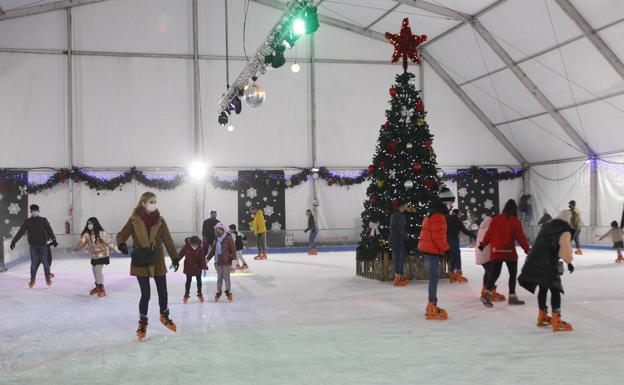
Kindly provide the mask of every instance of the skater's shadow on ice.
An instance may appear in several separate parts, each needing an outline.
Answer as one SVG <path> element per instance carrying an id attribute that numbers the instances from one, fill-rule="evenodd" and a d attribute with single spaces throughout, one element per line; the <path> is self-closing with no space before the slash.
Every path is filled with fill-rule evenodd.
<path id="1" fill-rule="evenodd" d="M 615 269 L 624 267 L 624 264 L 620 264 L 611 263 L 607 264 L 599 264 L 583 266 L 577 266 L 574 271 L 587 271 L 598 270 L 611 269 Z"/>

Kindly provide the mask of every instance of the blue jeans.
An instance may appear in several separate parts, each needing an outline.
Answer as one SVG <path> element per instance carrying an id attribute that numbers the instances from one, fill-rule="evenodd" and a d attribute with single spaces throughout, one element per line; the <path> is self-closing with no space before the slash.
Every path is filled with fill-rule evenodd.
<path id="1" fill-rule="evenodd" d="M 437 289 L 439 277 L 439 272 L 440 256 L 435 255 L 431 254 L 423 253 L 422 254 L 426 259 L 429 265 L 429 282 L 428 291 L 429 301 L 435 303 L 437 302 Z"/>
<path id="2" fill-rule="evenodd" d="M 36 246 L 30 245 L 31 268 L 30 269 L 31 279 L 35 279 L 39 265 L 40 260 L 43 265 L 46 278 L 50 277 L 50 269 L 49 262 L 48 245 Z"/>
<path id="3" fill-rule="evenodd" d="M 461 258 L 461 254 L 459 242 L 449 242 L 451 257 L 452 255 L 451 266 L 451 271 L 454 272 L 461 272 L 462 270 Z"/>
<path id="4" fill-rule="evenodd" d="M 311 230 L 309 236 L 309 246 L 310 248 L 314 248 L 316 247 L 315 242 L 315 240 L 318 234 L 318 229 L 313 229 L 315 230 Z"/>
<path id="5" fill-rule="evenodd" d="M 572 238 L 576 248 L 579 249 L 580 249 L 580 247 L 579 236 L 581 231 L 580 229 L 576 229 L 574 232 L 573 236 Z"/>
<path id="6" fill-rule="evenodd" d="M 392 255 L 394 267 L 395 274 L 399 275 L 403 275 L 403 269 L 405 258 L 406 251 L 403 242 L 397 242 L 392 244 L 391 242 L 390 247 L 392 251 Z"/>

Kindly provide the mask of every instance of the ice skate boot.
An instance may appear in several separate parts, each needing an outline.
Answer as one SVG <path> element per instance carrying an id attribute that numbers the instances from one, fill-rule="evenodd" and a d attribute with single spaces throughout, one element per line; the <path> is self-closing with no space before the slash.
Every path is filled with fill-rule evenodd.
<path id="1" fill-rule="evenodd" d="M 461 284 L 462 283 L 467 283 L 468 281 L 468 279 L 467 278 L 463 276 L 462 272 L 457 272 L 455 276 L 456 280 L 456 282 Z"/>
<path id="2" fill-rule="evenodd" d="M 217 302 L 218 302 L 221 297 L 222 293 L 221 292 L 217 292 L 214 297 L 214 301 Z"/>
<path id="3" fill-rule="evenodd" d="M 583 251 L 579 248 L 577 248 L 574 253 L 577 255 L 583 255 Z"/>
<path id="4" fill-rule="evenodd" d="M 55 274 L 51 272 L 50 273 L 50 278 L 55 278 Z"/>
<path id="5" fill-rule="evenodd" d="M 492 294 L 492 292 L 486 289 L 482 297 L 481 298 L 481 302 L 488 308 L 492 308 L 493 306 L 493 304 L 491 300 Z"/>
<path id="6" fill-rule="evenodd" d="M 436 304 L 432 302 L 428 302 L 428 304 L 426 310 L 426 319 L 431 320 L 444 320 L 448 319 L 448 315 L 445 309 L 439 308 Z"/>
<path id="7" fill-rule="evenodd" d="M 35 279 L 33 278 L 32 280 L 31 278 L 28 284 L 28 287 L 31 288 L 33 288 L 35 285 Z"/>
<path id="8" fill-rule="evenodd" d="M 457 274 L 453 271 L 449 273 L 449 281 L 450 283 L 454 283 L 457 282 Z"/>
<path id="9" fill-rule="evenodd" d="M 617 263 L 622 263 L 624 261 L 624 257 L 620 256 L 619 255 L 615 261 Z"/>
<path id="10" fill-rule="evenodd" d="M 243 263 L 240 268 L 242 270 L 247 270 L 249 268 L 248 264 L 244 263 Z"/>
<path id="11" fill-rule="evenodd" d="M 515 294 L 511 294 L 509 295 L 508 304 L 511 305 L 525 305 L 525 301 L 519 299 L 517 295 Z"/>
<path id="12" fill-rule="evenodd" d="M 254 257 L 254 260 L 261 260 L 263 259 L 262 254 L 258 254 L 258 255 Z"/>
<path id="13" fill-rule="evenodd" d="M 492 289 L 491 300 L 493 302 L 498 302 L 505 301 L 506 299 L 506 297 L 502 294 L 497 292 L 496 287 L 494 287 L 493 291 Z"/>
<path id="14" fill-rule="evenodd" d="M 177 330 L 177 326 L 169 317 L 169 311 L 168 309 L 163 313 L 161 313 L 160 318 L 160 322 L 170 330 L 174 332 L 178 331 Z"/>
<path id="15" fill-rule="evenodd" d="M 202 293 L 199 293 L 197 296 L 197 297 L 200 302 L 200 303 L 204 303 L 205 301 L 205 299 Z"/>
<path id="16" fill-rule="evenodd" d="M 558 312 L 553 311 L 552 315 L 551 322 L 550 321 L 553 331 L 553 332 L 566 331 L 572 331 L 573 329 L 572 324 L 568 323 L 564 321 L 560 318 L 560 313 Z"/>
<path id="17" fill-rule="evenodd" d="M 146 336 L 148 321 L 147 317 L 141 317 L 138 323 L 138 327 L 136 332 L 137 338 L 138 336 L 139 341 L 142 341 Z"/>
<path id="18" fill-rule="evenodd" d="M 262 254 L 261 259 L 264 260 L 268 259 L 267 253 L 265 252 L 263 253 Z"/>
<path id="19" fill-rule="evenodd" d="M 551 318 L 548 314 L 548 309 L 546 308 L 544 309 L 539 309 L 538 317 L 537 322 L 537 326 L 542 327 L 549 326 L 551 323 Z"/>
<path id="20" fill-rule="evenodd" d="M 49 288 L 52 284 L 52 281 L 50 277 L 48 277 L 50 276 L 46 277 L 46 283 Z"/>
<path id="21" fill-rule="evenodd" d="M 189 294 L 185 294 L 183 297 L 183 303 L 186 304 L 187 304 L 190 298 L 190 295 Z"/>
<path id="22" fill-rule="evenodd" d="M 393 285 L 394 287 L 398 287 L 407 286 L 407 282 L 403 281 L 400 280 L 402 279 L 398 276 L 396 276 L 394 280 Z"/>
<path id="23" fill-rule="evenodd" d="M 105 289 L 103 285 L 104 284 L 99 284 L 99 289 L 97 293 L 98 297 L 103 297 L 107 296 L 106 290 Z"/>
<path id="24" fill-rule="evenodd" d="M 226 294 L 227 300 L 231 302 L 232 300 L 233 302 L 233 294 L 231 292 L 227 291 L 226 290 Z"/>
<path id="25" fill-rule="evenodd" d="M 405 285 L 408 285 L 410 283 L 410 279 L 403 276 L 401 276 L 399 281 Z"/>
<path id="26" fill-rule="evenodd" d="M 97 283 L 95 283 L 95 287 L 91 290 L 89 294 L 90 294 L 90 296 L 96 295 L 98 293 L 98 289 L 99 287 Z"/>

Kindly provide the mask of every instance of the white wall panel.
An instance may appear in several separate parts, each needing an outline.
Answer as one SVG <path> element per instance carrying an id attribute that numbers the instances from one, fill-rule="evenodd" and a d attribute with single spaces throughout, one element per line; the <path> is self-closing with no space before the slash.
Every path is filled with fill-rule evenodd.
<path id="1" fill-rule="evenodd" d="M 205 197 L 202 203 L 203 209 L 202 219 L 208 218 L 211 210 L 216 210 L 218 214 L 217 218 L 227 225 L 238 223 L 238 199 L 236 191 L 225 190 L 216 188 L 209 182 L 204 185 Z M 239 173 L 236 171 L 219 171 L 215 174 L 220 178 L 226 179 L 231 178 L 236 178 Z"/>
<path id="2" fill-rule="evenodd" d="M 5 48 L 48 49 L 66 49 L 66 13 L 62 11 L 58 11 L 22 18 L 4 20 L 0 22 L 0 47 Z"/>
<path id="3" fill-rule="evenodd" d="M 611 221 L 616 220 L 619 224 L 621 220 L 621 214 L 623 209 L 624 199 L 624 157 L 620 154 L 619 156 L 604 158 L 610 162 L 616 162 L 621 164 L 616 164 L 600 161 L 598 161 L 598 211 L 597 224 L 600 226 L 609 226 Z"/>
<path id="4" fill-rule="evenodd" d="M 531 170 L 531 189 L 533 209 L 535 214 L 534 219 L 535 223 L 541 218 L 544 208 L 555 218 L 561 210 L 567 210 L 569 200 L 575 200 L 581 213 L 581 219 L 585 225 L 589 225 L 589 166 L 583 161 L 550 165 L 534 166 L 533 169 L 542 176 L 539 176 Z M 542 177 L 548 178 L 553 180 L 545 179 Z M 557 180 L 567 177 L 567 179 Z M 575 172 L 580 169 L 576 174 Z"/>
<path id="5" fill-rule="evenodd" d="M 427 50 L 445 69 L 457 83 L 461 83 L 497 69 L 504 67 L 504 63 L 479 35 L 468 25 L 464 25 L 452 33 L 426 47 Z"/>
<path id="6" fill-rule="evenodd" d="M 574 22 L 552 1 L 547 1 L 548 6 L 544 0 L 509 0 L 483 15 L 480 20 L 502 45 L 512 57 L 517 60 L 549 47 L 555 46 L 558 42 L 580 35 L 581 32 Z M 551 25 L 550 16 L 553 22 L 556 33 L 556 39 Z"/>
<path id="7" fill-rule="evenodd" d="M 372 65 L 361 66 L 341 64 L 317 64 L 317 141 L 319 165 L 342 167 L 363 167 L 371 163 L 377 141 L 380 127 L 386 120 L 385 111 L 389 106 L 389 89 L 395 82 L 395 75 L 402 70 L 400 66 Z"/>
<path id="8" fill-rule="evenodd" d="M 324 240 L 334 242 L 340 242 L 348 239 L 353 242 L 358 240 L 362 225 L 361 216 L 363 209 L 363 203 L 366 198 L 366 191 L 370 182 L 367 182 L 349 187 L 329 186 L 324 182 L 317 183 L 320 205 L 318 208 L 318 217 L 319 227 L 321 230 L 319 240 Z"/>
<path id="9" fill-rule="evenodd" d="M 55 234 L 65 234 L 65 222 L 68 217 L 69 201 L 69 183 L 63 183 L 37 194 L 29 194 L 29 204 L 36 204 L 40 206 L 40 211 L 42 216 L 48 219 Z M 37 184 L 51 174 L 50 172 L 29 172 L 29 180 L 37 179 Z"/>
<path id="10" fill-rule="evenodd" d="M 558 108 L 613 93 L 624 89 L 624 81 L 588 39 L 584 38 L 561 48 L 540 56 L 528 62 L 519 65 L 547 97 Z M 566 68 L 570 81 L 566 80 Z"/>
<path id="11" fill-rule="evenodd" d="M 610 152 L 624 150 L 624 142 L 621 140 L 624 115 L 624 95 L 619 96 L 570 109 L 563 110 L 562 113 L 570 123 L 582 137 L 586 138 L 593 150 L 597 152 Z"/>
<path id="12" fill-rule="evenodd" d="M 535 98 L 510 70 L 505 70 L 461 87 L 494 123 L 505 121 L 545 111 Z M 502 103 L 502 110 L 499 103 L 499 99 Z"/>
<path id="13" fill-rule="evenodd" d="M 103 57 L 75 57 L 75 164 L 83 166 L 100 167 L 105 166 L 126 168 L 133 165 L 141 167 L 176 166 L 187 166 L 193 158 L 192 65 L 190 61 L 170 59 L 121 58 Z"/>
<path id="14" fill-rule="evenodd" d="M 495 138 L 465 105 L 447 86 L 427 64 L 425 70 L 425 107 L 428 112 L 427 121 L 434 136 L 434 146 L 437 156 L 438 164 L 444 166 L 489 165 L 517 164 L 517 162 L 511 155 Z"/>
<path id="15" fill-rule="evenodd" d="M 66 104 L 66 58 L 54 55 L 36 55 L 0 53 L 0 167 L 58 167 L 67 165 Z"/>
<path id="16" fill-rule="evenodd" d="M 266 89 L 267 95 L 263 104 L 257 108 L 250 108 L 243 102 L 243 112 L 239 115 L 234 114 L 230 118 L 235 129 L 232 133 L 217 123 L 217 109 L 219 100 L 226 88 L 225 71 L 225 61 L 201 61 L 201 72 L 202 112 L 203 126 L 206 137 L 206 156 L 214 167 L 276 167 L 281 168 L 290 166 L 301 167 L 311 167 L 311 154 L 309 122 L 309 97 L 308 78 L 305 65 L 297 75 L 286 68 L 268 72 L 259 78 L 257 83 Z M 231 64 L 231 80 L 237 75 L 244 64 L 237 62 Z"/>
<path id="17" fill-rule="evenodd" d="M 192 54 L 192 31 L 191 2 L 184 0 L 111 0 L 72 9 L 74 16 L 74 49 L 78 50 L 99 51 L 167 53 Z"/>

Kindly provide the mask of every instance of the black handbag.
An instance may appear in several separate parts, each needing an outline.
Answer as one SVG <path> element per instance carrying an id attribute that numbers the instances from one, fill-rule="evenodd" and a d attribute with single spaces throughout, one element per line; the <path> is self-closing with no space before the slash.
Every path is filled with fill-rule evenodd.
<path id="1" fill-rule="evenodd" d="M 149 267 L 154 265 L 155 255 L 155 251 L 153 245 L 152 247 L 138 248 L 133 248 L 131 252 L 131 264 L 136 267 Z"/>

